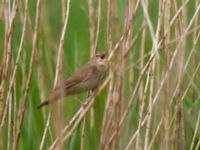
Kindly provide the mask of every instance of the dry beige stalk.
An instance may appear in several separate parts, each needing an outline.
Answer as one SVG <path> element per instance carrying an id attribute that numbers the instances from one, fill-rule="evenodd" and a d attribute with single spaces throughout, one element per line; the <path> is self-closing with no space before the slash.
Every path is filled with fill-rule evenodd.
<path id="1" fill-rule="evenodd" d="M 20 138 L 21 132 L 23 125 L 23 124 L 25 113 L 26 108 L 28 100 L 28 96 L 30 88 L 32 78 L 33 66 L 34 60 L 37 44 L 38 29 L 39 25 L 40 11 L 41 1 L 39 0 L 37 2 L 36 12 L 35 23 L 33 39 L 32 44 L 31 58 L 30 60 L 28 76 L 27 80 L 27 84 L 26 84 L 24 96 L 21 105 L 22 103 L 20 110 L 20 114 L 19 123 L 17 129 L 16 135 L 13 147 L 14 150 L 18 149 L 19 140 Z"/>
<path id="2" fill-rule="evenodd" d="M 63 49 L 64 44 L 64 40 L 67 28 L 69 15 L 70 4 L 70 0 L 67 1 L 67 6 L 65 14 L 64 23 L 62 27 L 62 29 L 59 45 L 57 57 L 56 70 L 54 84 L 54 89 L 56 86 L 58 81 L 58 77 L 60 72 L 61 67 L 60 69 L 61 61 L 61 56 Z M 52 109 L 49 113 L 48 118 L 47 120 L 45 129 L 43 135 L 42 140 L 40 145 L 40 149 L 43 149 L 44 143 L 44 139 L 45 141 L 47 134 L 47 130 L 49 129 L 50 119 L 51 121 Z"/>
<path id="3" fill-rule="evenodd" d="M 169 130 L 170 118 L 170 106 L 169 108 L 170 102 L 170 97 L 171 91 L 169 90 L 173 87 L 170 87 L 171 83 L 171 81 L 170 76 L 166 78 L 166 81 L 164 85 L 162 94 L 163 104 L 163 118 L 164 124 L 163 122 L 164 133 L 163 142 L 162 144 L 164 149 L 166 150 L 171 149 L 170 145 L 170 134 Z M 164 11 L 164 23 L 163 25 L 164 33 L 167 33 L 166 37 L 165 37 L 163 42 L 164 58 L 164 75 L 167 70 L 168 70 L 170 61 L 170 53 L 171 49 L 170 48 L 167 44 L 170 40 L 170 31 L 166 32 L 167 27 L 170 25 L 170 18 L 171 4 L 170 0 L 167 0 L 164 5 L 165 6 Z"/>
<path id="4" fill-rule="evenodd" d="M 88 0 L 89 17 L 89 22 L 90 36 L 90 51 L 91 57 L 94 55 L 96 50 L 95 49 L 95 22 L 94 13 L 95 15 L 93 0 Z"/>
<path id="5" fill-rule="evenodd" d="M 163 39 L 161 39 L 158 43 L 157 45 L 154 45 L 156 50 L 152 54 L 152 56 L 146 64 L 141 73 L 137 82 L 135 89 L 131 95 L 131 97 L 128 104 L 126 109 L 119 123 L 119 129 L 122 128 L 122 127 L 130 109 L 133 104 L 134 99 L 136 95 L 136 93 L 139 87 L 144 76 L 144 74 L 149 67 L 149 66 L 152 62 L 153 58 L 154 58 L 157 51 L 158 51 L 158 47 L 160 47 L 161 42 L 162 44 Z M 186 1 L 179 9 L 170 22 L 170 26 L 169 26 L 167 31 L 169 31 L 169 29 L 174 23 L 174 22 L 178 16 L 179 16 L 181 11 L 186 4 L 188 4 L 189 1 Z M 161 85 L 156 94 L 153 100 L 152 101 L 152 107 L 155 103 L 155 102 L 157 99 L 163 86 L 163 84 L 168 73 L 167 74 L 163 79 L 163 82 L 162 80 Z M 191 21 L 188 26 L 186 30 L 183 35 L 184 37 L 190 28 L 193 21 L 196 16 L 196 15 L 199 10 L 200 9 L 197 9 L 191 20 Z M 174 60 L 177 52 L 176 50 L 173 56 L 172 57 L 172 61 L 171 59 L 169 70 L 167 71 L 171 70 L 172 64 L 173 66 Z M 117 132 L 115 130 L 109 140 L 109 144 L 113 142 L 112 141 L 114 137 Z M 148 113 L 144 118 L 142 122 L 142 127 L 146 121 Z M 165 32 L 163 38 L 167 35 L 166 34 Z M 137 134 L 138 134 L 138 131 L 134 133 Z M 152 38 L 154 39 L 153 35 L 152 33 Z M 148 20 L 149 24 L 150 26 L 150 22 Z M 154 42 L 154 44 L 156 43 L 158 42 Z M 150 30 L 152 29 L 151 27 Z M 145 14 L 147 14 L 146 12 Z"/>

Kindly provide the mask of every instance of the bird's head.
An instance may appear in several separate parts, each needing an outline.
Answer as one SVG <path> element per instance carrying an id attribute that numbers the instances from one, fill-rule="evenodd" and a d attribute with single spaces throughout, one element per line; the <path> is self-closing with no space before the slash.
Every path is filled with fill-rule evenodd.
<path id="1" fill-rule="evenodd" d="M 108 61 L 105 53 L 96 53 L 93 57 L 91 62 L 93 66 L 94 65 L 95 65 L 101 68 L 102 67 L 107 69 L 108 65 Z"/>

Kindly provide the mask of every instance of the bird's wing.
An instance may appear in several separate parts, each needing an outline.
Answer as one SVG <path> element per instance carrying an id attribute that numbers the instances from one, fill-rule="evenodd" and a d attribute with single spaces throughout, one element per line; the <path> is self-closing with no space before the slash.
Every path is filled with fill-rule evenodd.
<path id="1" fill-rule="evenodd" d="M 85 65 L 80 68 L 66 80 L 61 84 L 56 87 L 55 89 L 56 91 L 62 89 L 67 89 L 76 85 L 79 83 L 84 81 L 88 79 L 87 77 L 90 72 L 91 72 L 91 68 L 89 64 L 88 66 L 87 64 Z"/>

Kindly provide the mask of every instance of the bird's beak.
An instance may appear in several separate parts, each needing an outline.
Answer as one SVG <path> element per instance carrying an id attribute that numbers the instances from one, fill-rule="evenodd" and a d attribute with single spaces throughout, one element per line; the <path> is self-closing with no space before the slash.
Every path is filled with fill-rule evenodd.
<path id="1" fill-rule="evenodd" d="M 106 57 L 106 53 L 102 53 L 101 55 L 100 53 L 100 58 L 103 59 L 107 58 Z"/>

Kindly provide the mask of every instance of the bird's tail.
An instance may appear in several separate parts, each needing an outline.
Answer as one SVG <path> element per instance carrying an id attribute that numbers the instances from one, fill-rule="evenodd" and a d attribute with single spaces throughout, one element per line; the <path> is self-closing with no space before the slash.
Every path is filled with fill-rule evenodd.
<path id="1" fill-rule="evenodd" d="M 46 100 L 40 104 L 37 108 L 38 109 L 39 109 L 44 106 L 48 105 L 50 103 L 49 100 Z"/>
<path id="2" fill-rule="evenodd" d="M 60 91 L 55 91 L 57 92 L 53 92 L 47 99 L 48 100 L 46 100 L 40 104 L 37 108 L 40 109 L 42 107 L 54 102 L 57 100 L 59 100 L 57 99 L 61 97 Z"/>

